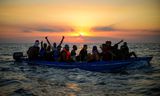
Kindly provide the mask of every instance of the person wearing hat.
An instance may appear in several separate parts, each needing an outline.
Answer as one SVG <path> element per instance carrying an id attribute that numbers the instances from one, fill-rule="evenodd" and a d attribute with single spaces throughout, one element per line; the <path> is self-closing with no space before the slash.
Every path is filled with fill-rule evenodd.
<path id="1" fill-rule="evenodd" d="M 27 53 L 29 60 L 31 60 L 38 59 L 40 47 L 39 49 L 39 40 L 36 40 L 33 46 L 32 46 L 28 49 Z"/>

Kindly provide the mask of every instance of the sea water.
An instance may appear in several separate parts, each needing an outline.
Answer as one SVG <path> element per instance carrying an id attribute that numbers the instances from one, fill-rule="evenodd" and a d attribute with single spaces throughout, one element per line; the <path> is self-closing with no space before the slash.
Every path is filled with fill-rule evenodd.
<path id="1" fill-rule="evenodd" d="M 14 62 L 13 57 L 12 59 L 13 52 L 22 52 L 26 55 L 27 48 L 33 44 L 16 44 L 13 43 L 9 44 L 0 44 L 0 96 L 160 96 L 160 43 L 139 43 L 129 44 L 130 51 L 135 51 L 138 56 L 153 56 L 150 67 L 145 67 L 140 69 L 128 70 L 123 71 L 119 73 L 106 73 L 94 72 L 77 69 L 58 69 L 50 67 L 44 66 L 37 66 L 29 65 L 25 63 L 18 63 Z M 97 45 L 99 49 L 100 44 L 88 44 L 88 52 L 91 52 L 92 46 Z M 77 53 L 79 52 L 83 45 L 84 44 L 75 44 L 79 47 Z M 73 44 L 69 44 L 71 49 Z"/>

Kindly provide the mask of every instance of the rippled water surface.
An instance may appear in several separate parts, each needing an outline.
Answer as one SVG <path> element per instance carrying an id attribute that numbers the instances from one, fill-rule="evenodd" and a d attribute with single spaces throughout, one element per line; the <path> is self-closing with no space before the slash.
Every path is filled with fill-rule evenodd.
<path id="1" fill-rule="evenodd" d="M 147 43 L 143 44 L 138 43 L 136 44 L 129 44 L 130 50 L 136 52 L 140 56 L 153 56 L 151 63 L 151 67 L 144 68 L 132 70 L 128 70 L 117 73 L 104 73 L 94 72 L 77 69 L 58 69 L 52 68 L 45 66 L 32 66 L 25 63 L 15 63 L 12 58 L 13 52 L 21 51 L 25 53 L 28 48 L 32 44 L 0 44 L 0 96 L 127 96 L 160 96 L 160 43 Z M 89 53 L 94 44 L 89 44 Z M 79 44 L 78 47 L 81 48 L 83 44 Z"/>

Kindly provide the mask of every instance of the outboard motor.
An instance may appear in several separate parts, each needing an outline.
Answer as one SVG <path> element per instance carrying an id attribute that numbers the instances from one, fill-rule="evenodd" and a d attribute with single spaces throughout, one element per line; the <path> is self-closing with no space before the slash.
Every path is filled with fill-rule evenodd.
<path id="1" fill-rule="evenodd" d="M 13 54 L 13 59 L 16 61 L 20 61 L 23 56 L 23 52 L 16 52 L 14 53 Z"/>

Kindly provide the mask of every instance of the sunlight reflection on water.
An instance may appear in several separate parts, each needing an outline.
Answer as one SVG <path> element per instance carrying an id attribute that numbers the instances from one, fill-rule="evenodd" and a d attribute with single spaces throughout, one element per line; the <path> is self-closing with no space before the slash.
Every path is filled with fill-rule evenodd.
<path id="1" fill-rule="evenodd" d="M 160 78 L 160 53 L 159 48 L 160 44 L 129 44 L 131 51 L 135 51 L 139 56 L 148 56 L 152 55 L 153 59 L 151 62 L 153 68 L 146 69 L 134 70 L 130 70 L 124 73 L 104 73 L 94 72 L 77 69 L 67 69 L 69 70 L 62 69 L 58 69 L 42 66 L 31 66 L 24 63 L 14 63 L 12 57 L 13 52 L 20 51 L 25 52 L 30 45 L 31 44 L 1 44 L 0 49 L 0 91 L 1 89 L 0 95 L 3 96 L 9 95 L 7 96 L 124 96 L 128 95 L 129 96 L 149 96 L 153 95 L 155 96 L 160 94 L 160 82 L 159 84 Z M 94 44 L 90 44 L 88 50 L 90 50 Z M 82 44 L 77 47 L 82 47 Z"/>

